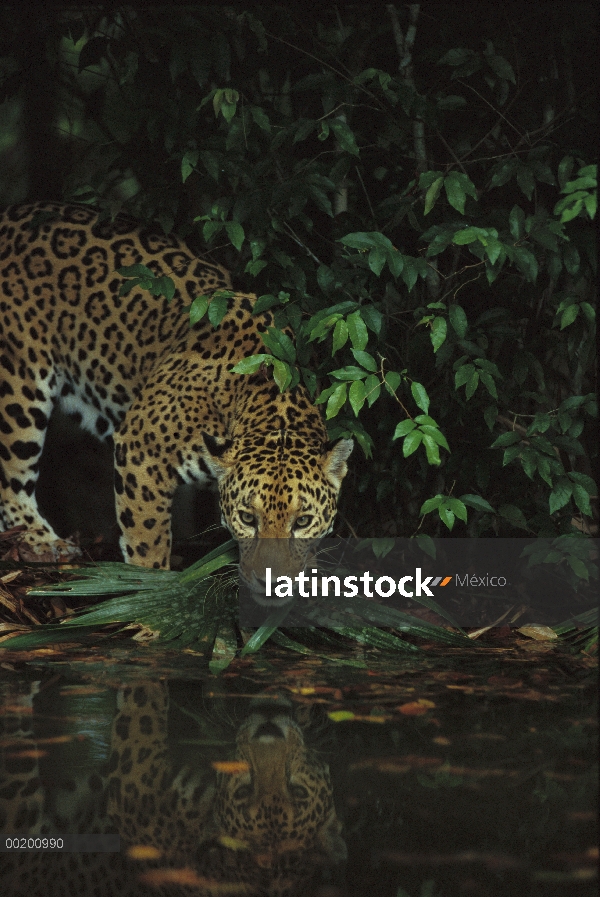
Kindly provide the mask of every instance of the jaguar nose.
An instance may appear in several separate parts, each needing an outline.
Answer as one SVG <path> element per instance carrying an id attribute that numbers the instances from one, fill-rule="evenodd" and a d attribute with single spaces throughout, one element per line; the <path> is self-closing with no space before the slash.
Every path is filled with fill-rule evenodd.
<path id="1" fill-rule="evenodd" d="M 266 721 L 259 726 L 253 736 L 254 739 L 284 739 L 285 735 L 281 728 L 272 721 Z"/>

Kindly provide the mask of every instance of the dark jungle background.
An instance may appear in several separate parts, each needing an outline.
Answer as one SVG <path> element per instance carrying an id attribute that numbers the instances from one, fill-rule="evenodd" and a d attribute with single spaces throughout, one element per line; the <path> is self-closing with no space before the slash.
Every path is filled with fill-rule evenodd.
<path id="1" fill-rule="evenodd" d="M 278 328 L 291 325 L 297 335 L 294 349 L 272 333 L 267 347 L 274 355 L 273 375 L 283 389 L 301 379 L 324 408 L 332 438 L 351 434 L 357 443 L 343 493 L 338 533 L 365 536 L 457 535 L 548 536 L 597 534 L 595 337 L 597 93 L 593 72 L 597 51 L 596 12 L 591 2 L 542 4 L 347 4 L 307 7 L 290 4 L 17 4 L 0 7 L 0 204 L 52 199 L 90 203 L 107 215 L 124 212 L 183 236 L 194 250 L 230 268 L 238 288 L 258 294 L 260 306 L 276 308 Z M 60 489 L 76 493 L 78 476 L 92 491 L 78 517 L 57 509 L 63 530 L 100 530 L 112 504 L 110 466 L 99 463 L 104 448 L 78 442 L 62 423 L 46 463 L 44 502 L 58 507 Z M 69 460 L 61 485 L 59 457 Z"/>

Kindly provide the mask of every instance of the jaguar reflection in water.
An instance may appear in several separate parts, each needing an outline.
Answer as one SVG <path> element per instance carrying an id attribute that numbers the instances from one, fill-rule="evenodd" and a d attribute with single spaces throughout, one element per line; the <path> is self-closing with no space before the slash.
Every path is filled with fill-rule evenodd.
<path id="1" fill-rule="evenodd" d="M 0 893 L 15 897 L 59 897 L 73 893 L 103 897 L 164 893 L 285 895 L 299 897 L 312 892 L 311 882 L 344 862 L 348 854 L 334 800 L 330 772 L 321 751 L 310 745 L 319 739 L 325 722 L 320 705 L 294 705 L 278 692 L 260 692 L 250 699 L 244 693 L 223 716 L 218 697 L 205 693 L 199 683 L 180 685 L 143 679 L 121 687 L 116 694 L 96 688 L 100 702 L 89 718 L 74 717 L 79 730 L 99 719 L 108 729 L 96 729 L 96 744 L 92 758 L 78 741 L 78 761 L 74 764 L 71 738 L 54 737 L 47 760 L 35 739 L 49 706 L 39 702 L 40 683 L 0 682 L 0 730 L 8 753 L 0 756 L 0 825 L 27 838 L 49 838 L 75 830 L 120 835 L 121 853 L 9 852 L 0 861 Z M 73 709 L 72 698 L 62 680 L 53 696 L 47 688 L 41 701 L 54 700 L 60 722 L 69 727 L 67 708 Z M 188 743 L 192 715 L 197 725 L 193 747 Z"/>

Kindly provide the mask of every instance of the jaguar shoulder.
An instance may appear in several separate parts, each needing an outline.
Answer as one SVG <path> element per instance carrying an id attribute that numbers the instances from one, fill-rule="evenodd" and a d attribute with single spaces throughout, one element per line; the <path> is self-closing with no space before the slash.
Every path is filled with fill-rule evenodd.
<path id="1" fill-rule="evenodd" d="M 48 203 L 8 208 L 0 218 L 0 485 L 4 526 L 25 525 L 34 552 L 73 553 L 73 546 L 60 539 L 40 513 L 34 494 L 48 421 L 55 404 L 76 417 L 82 426 L 101 438 L 113 436 L 115 452 L 115 499 L 124 560 L 150 567 L 169 567 L 171 549 L 171 507 L 176 486 L 185 482 L 217 482 L 223 523 L 237 539 L 249 540 L 241 560 L 242 576 L 253 589 L 261 588 L 261 539 L 286 538 L 289 549 L 283 564 L 297 573 L 305 564 L 309 544 L 331 531 L 352 440 L 329 443 L 322 418 L 303 386 L 280 394 L 277 385 L 260 371 L 253 375 L 233 375 L 229 369 L 242 357 L 265 350 L 259 335 L 274 323 L 270 312 L 253 315 L 254 296 L 234 293 L 227 298 L 228 311 L 216 330 L 205 319 L 191 328 L 183 308 L 197 296 L 232 289 L 227 271 L 193 255 L 179 238 L 142 228 L 126 217 L 104 222 L 89 207 Z M 156 276 L 169 275 L 177 288 L 172 302 L 153 297 L 139 287 L 120 297 L 123 280 L 116 269 L 133 264 L 145 264 Z"/>

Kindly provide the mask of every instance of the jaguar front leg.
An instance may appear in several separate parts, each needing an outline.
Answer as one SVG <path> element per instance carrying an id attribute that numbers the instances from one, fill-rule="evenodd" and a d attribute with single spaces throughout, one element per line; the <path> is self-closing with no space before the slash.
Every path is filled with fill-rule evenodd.
<path id="1" fill-rule="evenodd" d="M 170 564 L 171 546 L 171 515 L 173 498 L 178 482 L 174 467 L 159 456 L 159 451 L 145 446 L 143 421 L 141 429 L 136 416 L 128 417 L 114 438 L 115 456 L 115 499 L 117 519 L 121 531 L 120 546 L 125 562 L 148 567 L 168 569 Z"/>

